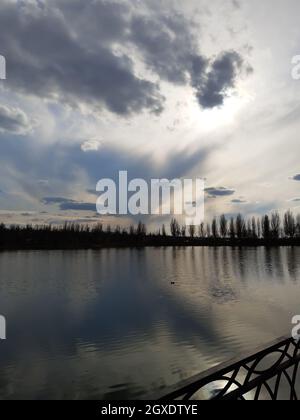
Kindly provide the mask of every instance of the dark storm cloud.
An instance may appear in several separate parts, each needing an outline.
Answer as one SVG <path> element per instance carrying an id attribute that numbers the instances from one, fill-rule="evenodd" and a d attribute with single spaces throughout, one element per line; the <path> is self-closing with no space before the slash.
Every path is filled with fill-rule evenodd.
<path id="1" fill-rule="evenodd" d="M 81 40 L 80 33 L 76 33 L 76 28 L 72 27 L 71 23 L 67 24 L 64 18 L 63 10 L 53 7 L 47 7 L 43 2 L 26 4 L 22 2 L 17 5 L 6 1 L 0 6 L 1 48 L 9 64 L 9 76 L 7 82 L 8 86 L 39 97 L 60 99 L 75 106 L 78 101 L 83 102 L 96 106 L 103 105 L 112 112 L 124 115 L 148 109 L 152 112 L 158 113 L 162 110 L 163 98 L 160 94 L 157 85 L 147 80 L 136 77 L 134 73 L 134 65 L 131 59 L 124 55 L 117 55 L 109 48 L 100 44 L 94 49 L 84 46 Z M 98 33 L 94 33 L 99 42 Z M 91 7 L 92 3 L 87 1 Z"/>
<path id="2" fill-rule="evenodd" d="M 80 211 L 92 211 L 96 212 L 96 203 L 88 203 L 69 201 L 71 202 L 65 202 L 61 204 L 60 205 L 60 210 L 67 211 L 67 210 Z"/>
<path id="3" fill-rule="evenodd" d="M 188 22 L 180 15 L 175 14 L 172 16 L 161 16 L 152 14 L 150 17 L 146 15 L 138 15 L 132 18 L 130 39 L 140 50 L 143 54 L 144 60 L 148 67 L 156 73 L 162 78 L 174 83 L 186 83 L 188 79 L 189 66 L 192 60 L 193 53 L 196 49 L 193 38 L 189 29 L 190 22 Z"/>
<path id="4" fill-rule="evenodd" d="M 235 199 L 231 201 L 231 203 L 236 204 L 245 204 L 248 202 L 245 200 L 239 199 Z"/>
<path id="5" fill-rule="evenodd" d="M 46 197 L 42 199 L 42 203 L 46 205 L 51 205 L 58 204 L 60 209 L 60 210 L 64 211 L 68 210 L 85 211 L 95 211 L 96 213 L 96 204 L 90 203 L 79 202 L 68 198 L 58 197 Z"/>
<path id="6" fill-rule="evenodd" d="M 226 188 L 227 187 L 219 187 L 217 188 L 213 187 L 209 187 L 211 188 L 206 188 L 205 191 L 210 197 L 221 197 L 230 196 L 234 194 L 235 192 L 235 190 Z"/>
<path id="7" fill-rule="evenodd" d="M 14 134 L 24 134 L 30 130 L 31 128 L 30 122 L 26 114 L 22 110 L 1 105 L 0 106 L 0 132 L 6 132 Z"/>
<path id="8" fill-rule="evenodd" d="M 47 204 L 45 205 L 54 204 L 61 204 L 73 202 L 73 200 L 67 198 L 59 197 L 46 197 L 42 199 L 42 203 Z"/>
<path id="9" fill-rule="evenodd" d="M 7 86 L 23 92 L 68 103 L 75 107 L 78 103 L 86 103 L 93 107 L 104 107 L 116 114 L 127 115 L 145 110 L 158 114 L 163 110 L 165 97 L 160 93 L 159 84 L 136 74 L 135 66 L 137 57 L 142 60 L 158 81 L 165 80 L 174 84 L 189 85 L 193 87 L 200 105 L 204 108 L 210 108 L 221 105 L 231 88 L 235 86 L 238 77 L 244 66 L 243 58 L 236 52 L 223 52 L 218 57 L 208 58 L 200 55 L 193 33 L 194 25 L 184 17 L 171 10 L 168 14 L 147 9 L 147 0 L 139 9 L 134 9 L 131 3 L 125 1 L 121 4 L 113 1 L 69 0 L 55 1 L 49 6 L 44 1 L 14 3 L 7 0 L 3 0 L 0 6 L 1 50 L 9 64 Z"/>
<path id="10" fill-rule="evenodd" d="M 144 59 L 149 68 L 158 74 L 161 78 L 176 84 L 190 84 L 195 90 L 196 96 L 200 105 L 204 108 L 212 108 L 222 105 L 230 90 L 235 87 L 238 76 L 245 70 L 246 73 L 251 72 L 250 66 L 246 66 L 241 55 L 234 51 L 223 52 L 218 56 L 211 59 L 199 54 L 194 37 L 190 29 L 194 24 L 176 13 L 172 17 L 164 15 L 149 19 L 149 16 L 137 16 L 132 20 L 131 33 L 131 38 L 135 45 L 139 46 L 143 53 Z"/>
<path id="11" fill-rule="evenodd" d="M 243 68 L 243 62 L 242 57 L 237 53 L 233 51 L 223 53 L 214 61 L 210 64 L 209 69 L 204 75 L 199 72 L 193 80 L 193 85 L 197 91 L 196 95 L 199 102 L 204 108 L 213 108 L 217 106 L 223 105 L 225 99 L 230 89 L 234 88 L 236 83 L 237 78 Z"/>

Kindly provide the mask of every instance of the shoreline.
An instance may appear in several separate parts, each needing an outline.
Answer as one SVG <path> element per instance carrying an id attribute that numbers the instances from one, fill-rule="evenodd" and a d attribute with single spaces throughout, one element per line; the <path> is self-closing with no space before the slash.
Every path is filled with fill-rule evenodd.
<path id="1" fill-rule="evenodd" d="M 175 238 L 170 237 L 164 238 L 156 238 L 146 237 L 141 239 L 122 241 L 112 241 L 108 240 L 101 243 L 63 244 L 52 243 L 52 244 L 41 243 L 21 244 L 4 244 L 0 245 L 0 252 L 11 251 L 33 251 L 76 250 L 89 250 L 112 249 L 136 249 L 147 248 L 176 247 L 183 248 L 197 247 L 199 248 L 204 247 L 217 248 L 221 247 L 242 248 L 255 248 L 264 247 L 268 248 L 291 247 L 296 247 L 300 246 L 300 238 L 295 238 L 291 239 L 287 238 L 283 238 L 276 240 L 252 239 L 236 239 L 234 240 L 218 238 L 214 239 L 210 238 L 203 239 Z"/>

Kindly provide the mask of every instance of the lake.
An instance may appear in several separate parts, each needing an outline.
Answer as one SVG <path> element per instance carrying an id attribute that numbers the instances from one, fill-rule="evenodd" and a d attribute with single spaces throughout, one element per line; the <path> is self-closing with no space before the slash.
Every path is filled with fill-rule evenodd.
<path id="1" fill-rule="evenodd" d="M 0 341 L 0 399 L 135 399 L 162 389 L 238 355 L 248 355 L 252 350 L 281 336 L 291 334 L 291 318 L 300 312 L 300 248 L 201 248 L 188 248 L 106 249 L 97 251 L 37 251 L 0 253 L 0 314 L 7 318 L 7 341 Z"/>

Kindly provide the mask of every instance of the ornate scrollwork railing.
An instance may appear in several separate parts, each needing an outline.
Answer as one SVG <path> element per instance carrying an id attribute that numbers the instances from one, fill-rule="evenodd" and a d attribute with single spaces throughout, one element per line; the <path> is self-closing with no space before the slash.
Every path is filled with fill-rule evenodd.
<path id="1" fill-rule="evenodd" d="M 247 358 L 214 368 L 177 386 L 169 391 L 165 397 L 161 398 L 162 401 L 179 400 L 185 401 L 190 400 L 201 400 L 205 399 L 214 400 L 266 400 L 264 399 L 275 400 L 285 399 L 294 400 L 298 400 L 297 388 L 300 392 L 300 374 L 298 378 L 298 369 L 300 361 L 300 343 L 290 338 L 288 339 L 281 339 L 264 349 L 258 351 L 253 355 Z"/>

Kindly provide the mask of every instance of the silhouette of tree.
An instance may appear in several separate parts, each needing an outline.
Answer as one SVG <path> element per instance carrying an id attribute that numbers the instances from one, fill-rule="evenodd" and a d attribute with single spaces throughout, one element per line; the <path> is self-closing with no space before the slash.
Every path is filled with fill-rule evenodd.
<path id="1" fill-rule="evenodd" d="M 115 228 L 115 233 L 116 235 L 120 235 L 121 233 L 121 228 L 118 224 Z"/>
<path id="2" fill-rule="evenodd" d="M 163 224 L 161 236 L 160 232 L 147 234 L 145 223 L 139 222 L 136 228 L 132 225 L 127 229 L 119 226 L 113 227 L 109 224 L 104 229 L 102 223 L 93 226 L 67 222 L 62 225 L 54 226 L 55 225 L 34 226 L 29 224 L 25 226 L 0 224 L 0 249 L 65 249 L 96 248 L 104 246 L 131 246 L 160 245 L 167 246 L 192 244 L 201 245 L 260 245 L 264 243 L 278 245 L 300 245 L 300 215 L 294 216 L 290 210 L 284 214 L 283 224 L 278 212 L 274 212 L 270 215 L 266 215 L 259 219 L 254 218 L 245 220 L 240 213 L 235 219 L 231 217 L 229 225 L 224 215 L 214 220 L 204 228 L 204 223 L 198 226 L 199 235 L 196 239 L 196 226 L 180 226 L 174 218 L 170 224 L 172 237 L 168 235 Z M 187 232 L 190 237 L 189 241 L 185 240 Z"/>
<path id="3" fill-rule="evenodd" d="M 102 223 L 97 224 L 94 228 L 94 233 L 101 234 L 102 234 L 103 230 L 103 226 Z"/>
<path id="4" fill-rule="evenodd" d="M 146 236 L 147 232 L 145 224 L 144 224 L 140 221 L 138 224 L 137 231 L 137 235 L 141 237 L 142 236 Z"/>
<path id="5" fill-rule="evenodd" d="M 223 213 L 220 218 L 220 234 L 222 238 L 226 238 L 228 233 L 228 223 L 225 215 Z"/>
<path id="6" fill-rule="evenodd" d="M 246 230 L 247 230 L 246 234 L 248 238 L 253 238 L 252 229 L 252 225 L 251 220 L 248 220 L 247 222 L 247 226 Z"/>
<path id="7" fill-rule="evenodd" d="M 246 228 L 244 219 L 241 214 L 238 214 L 236 220 L 236 234 L 238 239 L 242 239 L 244 236 L 245 238 Z"/>
<path id="8" fill-rule="evenodd" d="M 235 224 L 234 219 L 235 218 L 231 217 L 230 222 L 229 232 L 231 240 L 234 240 L 236 236 Z"/>
<path id="9" fill-rule="evenodd" d="M 135 234 L 135 229 L 133 225 L 131 225 L 129 229 L 129 232 L 130 236 L 134 236 Z"/>
<path id="10" fill-rule="evenodd" d="M 205 239 L 205 227 L 203 222 L 199 225 L 198 230 L 198 236 L 203 239 L 204 237 Z"/>
<path id="11" fill-rule="evenodd" d="M 278 239 L 280 235 L 281 223 L 281 221 L 280 216 L 278 212 L 274 212 L 271 216 L 271 234 L 274 239 Z"/>
<path id="12" fill-rule="evenodd" d="M 295 219 L 293 213 L 289 210 L 285 213 L 284 218 L 284 232 L 287 237 L 292 238 L 295 236 L 296 232 L 296 226 Z"/>
<path id="13" fill-rule="evenodd" d="M 258 237 L 257 232 L 257 226 L 255 217 L 253 217 L 252 220 L 252 234 L 253 238 L 257 238 Z"/>
<path id="14" fill-rule="evenodd" d="M 179 224 L 175 218 L 174 217 L 171 221 L 170 226 L 171 233 L 173 237 L 179 237 L 180 235 L 181 230 Z"/>
<path id="15" fill-rule="evenodd" d="M 196 228 L 195 225 L 191 224 L 193 225 L 189 225 L 189 234 L 192 239 L 195 237 Z"/>
<path id="16" fill-rule="evenodd" d="M 264 239 L 269 240 L 271 235 L 270 222 L 269 216 L 267 215 L 265 216 L 264 217 L 263 215 L 261 224 L 262 228 L 262 234 Z"/>
<path id="17" fill-rule="evenodd" d="M 211 236 L 211 227 L 209 223 L 208 222 L 206 229 L 207 237 L 210 238 Z"/>
<path id="18" fill-rule="evenodd" d="M 298 214 L 296 218 L 296 236 L 299 237 L 300 237 L 300 215 Z"/>
<path id="19" fill-rule="evenodd" d="M 218 238 L 219 234 L 218 236 L 218 230 L 217 221 L 215 217 L 212 222 L 212 228 L 211 230 L 213 238 L 216 238 L 214 239 Z"/>
<path id="20" fill-rule="evenodd" d="M 261 233 L 261 222 L 259 218 L 257 220 L 257 234 L 258 238 L 261 238 L 262 234 Z"/>

